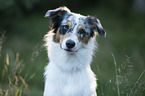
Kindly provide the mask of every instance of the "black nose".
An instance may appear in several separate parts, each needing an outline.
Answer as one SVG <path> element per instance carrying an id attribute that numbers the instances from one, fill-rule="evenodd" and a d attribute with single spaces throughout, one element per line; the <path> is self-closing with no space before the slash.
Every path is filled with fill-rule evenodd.
<path id="1" fill-rule="evenodd" d="M 66 43 L 67 48 L 73 48 L 75 46 L 75 42 L 72 40 L 67 40 Z"/>

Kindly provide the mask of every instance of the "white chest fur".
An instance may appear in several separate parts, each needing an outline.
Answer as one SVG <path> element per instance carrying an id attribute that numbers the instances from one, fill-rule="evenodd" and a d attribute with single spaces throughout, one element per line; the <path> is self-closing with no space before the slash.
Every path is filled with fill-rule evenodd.
<path id="1" fill-rule="evenodd" d="M 95 47 L 94 40 L 90 40 L 87 46 L 84 46 L 85 48 L 79 50 L 77 53 L 73 54 L 69 54 L 64 50 L 61 49 L 59 44 L 56 43 L 52 41 L 51 41 L 47 44 L 49 45 L 48 50 L 49 59 L 50 61 L 46 68 L 45 74 L 45 87 L 43 96 L 96 96 L 96 80 L 95 76 L 90 67 L 90 64 L 92 60 L 93 51 Z"/>
<path id="2" fill-rule="evenodd" d="M 46 71 L 46 80 L 44 96 L 96 96 L 92 94 L 95 94 L 96 84 L 96 80 L 93 73 L 90 68 L 89 66 L 87 69 L 71 71 L 71 72 L 59 70 L 59 68 L 56 68 L 58 67 L 52 65 L 50 61 L 50 64 L 47 66 Z"/>

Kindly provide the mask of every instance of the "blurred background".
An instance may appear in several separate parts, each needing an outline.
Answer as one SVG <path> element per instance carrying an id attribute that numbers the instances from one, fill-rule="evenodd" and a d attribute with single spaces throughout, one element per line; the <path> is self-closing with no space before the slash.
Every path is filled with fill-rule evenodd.
<path id="1" fill-rule="evenodd" d="M 107 35 L 106 37 L 97 36 L 98 50 L 95 55 L 93 59 L 92 65 L 92 69 L 95 73 L 98 80 L 98 88 L 97 90 L 98 96 L 145 96 L 145 45 L 145 0 L 86 0 L 23 0 L 0 0 L 0 96 L 42 96 L 43 92 L 44 84 L 44 76 L 43 78 L 44 69 L 48 62 L 47 52 L 43 45 L 44 45 L 43 37 L 50 29 L 50 21 L 48 18 L 44 18 L 44 16 L 47 11 L 48 10 L 57 8 L 61 6 L 67 6 L 72 12 L 79 13 L 85 15 L 91 15 L 97 17 L 101 21 L 102 25 L 106 31 Z"/>

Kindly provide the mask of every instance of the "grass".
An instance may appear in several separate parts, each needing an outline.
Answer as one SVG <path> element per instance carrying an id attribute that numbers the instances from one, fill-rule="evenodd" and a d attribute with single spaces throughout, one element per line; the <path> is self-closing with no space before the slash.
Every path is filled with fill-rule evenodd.
<path id="1" fill-rule="evenodd" d="M 119 83 L 117 70 L 117 66 L 114 54 L 112 53 L 111 53 L 114 60 L 115 70 L 116 80 L 117 90 L 118 96 L 120 96 Z"/>
<path id="2" fill-rule="evenodd" d="M 140 15 L 133 13 L 126 17 L 124 17 L 119 13 L 115 14 L 113 11 L 108 9 L 104 7 L 99 7 L 97 8 L 88 9 L 84 10 L 85 9 L 79 10 L 79 13 L 84 14 L 89 14 L 98 17 L 100 20 L 107 33 L 106 39 L 100 36 L 97 37 L 98 45 L 99 50 L 98 51 L 93 59 L 92 65 L 92 69 L 95 73 L 98 79 L 98 88 L 97 90 L 98 96 L 145 96 L 145 72 L 144 74 L 145 66 L 145 53 L 144 49 L 145 47 L 144 42 L 144 38 L 145 22 L 143 22 L 144 18 L 144 15 Z M 43 76 L 44 68 L 48 62 L 47 53 L 43 45 L 43 38 L 49 29 L 49 21 L 42 16 L 46 13 L 33 13 L 32 15 L 21 18 L 14 18 L 11 30 L 6 30 L 5 34 L 0 34 L 0 72 L 0 94 L 3 96 L 42 96 L 43 92 L 44 85 L 44 81 Z M 112 52 L 113 56 L 109 53 Z M 14 95 L 8 95 L 12 93 Z"/>
<path id="3" fill-rule="evenodd" d="M 145 69 L 141 74 L 136 82 L 131 90 L 130 94 L 127 96 L 131 96 L 131 94 L 135 93 L 132 91 L 134 91 L 136 86 L 137 86 L 138 83 L 140 87 L 142 85 L 145 83 L 145 81 L 144 81 L 140 83 L 139 81 L 141 77 L 142 77 L 145 72 Z M 143 91 L 145 91 L 144 89 Z"/>
<path id="4" fill-rule="evenodd" d="M 2 82 L 0 85 L 1 85 L 0 88 L 0 95 L 3 96 L 22 96 L 22 91 L 24 95 L 25 94 L 28 94 L 28 84 L 26 82 L 24 77 L 22 75 L 21 77 L 21 72 L 23 69 L 23 64 L 21 60 L 19 60 L 19 53 L 16 54 L 15 62 L 11 62 L 9 56 L 7 52 L 6 54 L 4 67 L 2 71 L 2 78 L 1 82 Z"/>
<path id="5" fill-rule="evenodd" d="M 136 88 L 137 84 L 140 86 L 142 85 L 144 85 L 145 81 L 142 82 L 139 82 L 139 81 L 144 74 L 145 73 L 145 70 L 143 70 L 143 72 L 140 75 L 135 83 L 132 88 L 129 89 L 129 91 L 127 93 L 125 93 L 126 94 L 126 96 L 132 96 L 132 95 L 135 95 L 135 91 L 137 91 L 138 90 L 138 87 Z M 116 63 L 115 57 L 113 53 L 111 53 L 114 60 L 114 65 L 115 65 L 116 85 L 117 85 L 117 88 L 116 89 L 117 89 L 117 93 L 119 94 L 117 96 L 120 96 L 121 93 L 120 93 L 120 88 L 119 87 L 120 86 L 120 83 L 119 82 L 120 79 L 119 78 L 120 76 L 118 75 L 118 71 L 117 71 L 117 63 Z M 144 87 L 142 87 L 143 89 L 142 91 L 145 91 Z M 125 80 L 123 82 L 125 82 Z M 140 92 L 139 94 L 141 94 Z M 128 61 L 128 60 L 127 60 Z M 127 78 L 126 78 L 127 79 Z M 136 89 L 135 89 L 136 88 Z"/>

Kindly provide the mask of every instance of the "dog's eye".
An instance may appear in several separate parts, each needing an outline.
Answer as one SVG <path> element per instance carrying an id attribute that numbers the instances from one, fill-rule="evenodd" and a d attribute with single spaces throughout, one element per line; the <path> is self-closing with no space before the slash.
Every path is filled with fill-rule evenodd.
<path id="1" fill-rule="evenodd" d="M 83 39 L 87 34 L 85 30 L 83 29 L 82 29 L 78 31 L 78 36 Z"/>
<path id="2" fill-rule="evenodd" d="M 69 28 L 69 26 L 67 25 L 62 25 L 60 28 L 60 29 L 59 33 L 63 35 L 65 35 Z"/>

